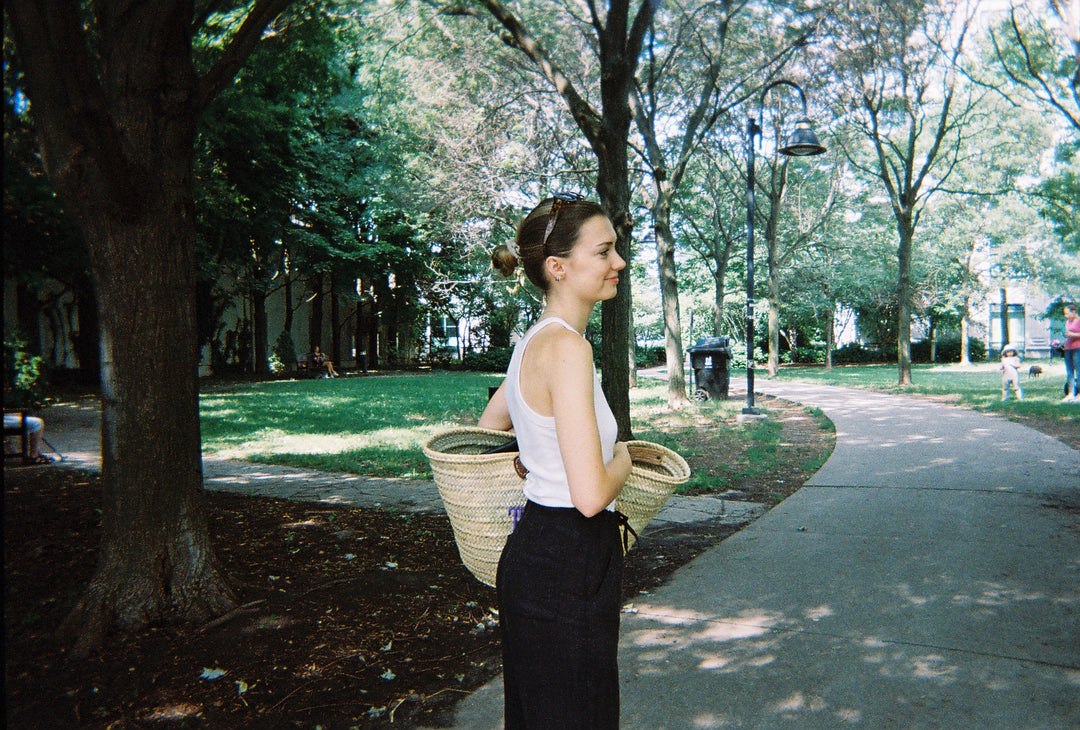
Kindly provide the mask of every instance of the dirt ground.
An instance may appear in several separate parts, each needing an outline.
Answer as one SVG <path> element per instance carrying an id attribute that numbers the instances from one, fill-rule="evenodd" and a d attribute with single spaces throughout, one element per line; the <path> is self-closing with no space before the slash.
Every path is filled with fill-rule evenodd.
<path id="1" fill-rule="evenodd" d="M 113 636 L 103 651 L 84 661 L 71 660 L 54 634 L 93 572 L 98 544 L 101 489 L 96 477 L 58 467 L 4 467 L 4 532 L 5 711 L 8 728 L 273 728 L 294 727 L 363 728 L 438 727 L 456 701 L 500 672 L 494 591 L 475 580 L 461 565 L 446 516 L 409 514 L 209 493 L 208 506 L 215 548 L 241 599 L 239 609 L 202 627 L 160 627 L 136 636 Z M 628 600 L 663 583 L 676 569 L 738 529 L 708 522 L 646 534 L 628 555 L 624 594 Z M 810 477 L 795 465 L 832 451 L 832 436 L 798 407 L 769 399 L 763 403 L 783 423 L 782 448 L 799 452 L 784 472 L 766 473 L 732 486 L 740 499 L 775 504 Z M 694 470 L 745 456 L 710 452 L 707 431 L 695 440 Z"/>

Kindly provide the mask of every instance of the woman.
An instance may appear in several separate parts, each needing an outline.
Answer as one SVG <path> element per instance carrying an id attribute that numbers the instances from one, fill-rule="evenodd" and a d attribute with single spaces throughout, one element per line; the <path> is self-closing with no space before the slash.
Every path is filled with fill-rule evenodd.
<path id="1" fill-rule="evenodd" d="M 327 359 L 326 355 L 322 353 L 319 345 L 315 345 L 314 350 L 311 356 L 311 361 L 316 367 L 325 368 L 327 378 L 334 378 L 339 377 L 335 369 L 331 360 Z"/>
<path id="2" fill-rule="evenodd" d="M 1080 316 L 1078 316 L 1077 306 L 1073 304 L 1064 305 L 1065 324 L 1064 329 L 1064 353 L 1066 370 L 1065 396 L 1062 402 L 1077 402 L 1080 397 Z"/>
<path id="3" fill-rule="evenodd" d="M 631 470 L 631 460 L 625 443 L 617 441 L 617 423 L 603 395 L 594 369 L 592 348 L 582 335 L 596 303 L 614 297 L 624 262 L 616 252 L 613 226 L 598 205 L 578 198 L 558 197 L 543 200 L 520 224 L 513 249 L 501 245 L 492 256 L 494 267 L 509 276 L 520 261 L 528 277 L 545 295 L 544 313 L 516 345 L 504 384 L 495 392 L 479 422 L 480 427 L 516 431 L 522 464 L 529 470 L 524 483 L 527 505 L 502 554 L 496 579 L 503 650 L 505 728 L 546 730 L 618 728 L 619 698 L 617 655 L 623 557 L 619 532 L 620 516 L 611 508 Z"/>

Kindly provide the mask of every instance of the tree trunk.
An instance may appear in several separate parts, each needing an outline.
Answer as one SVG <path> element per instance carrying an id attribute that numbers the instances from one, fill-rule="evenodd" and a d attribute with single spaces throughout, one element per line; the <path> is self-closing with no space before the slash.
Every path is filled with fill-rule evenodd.
<path id="1" fill-rule="evenodd" d="M 308 352 L 313 352 L 317 344 L 322 350 L 323 306 L 323 276 L 321 272 L 312 276 L 310 283 L 313 294 L 309 314 L 308 341 Z"/>
<path id="2" fill-rule="evenodd" d="M 960 335 L 960 365 L 971 365 L 969 341 L 969 326 L 970 300 L 968 296 L 964 296 L 961 304 Z"/>
<path id="3" fill-rule="evenodd" d="M 835 310 L 831 307 L 827 310 L 825 328 L 826 342 L 826 347 L 824 367 L 827 372 L 833 370 L 833 353 L 835 337 Z"/>
<path id="4" fill-rule="evenodd" d="M 100 380 L 100 348 L 101 342 L 97 300 L 92 285 L 88 285 L 79 290 L 77 299 L 78 315 L 78 335 L 74 344 L 79 368 L 89 380 Z"/>
<path id="5" fill-rule="evenodd" d="M 722 251 L 722 255 L 716 256 L 713 274 L 714 286 L 714 305 L 713 336 L 718 337 L 722 336 L 723 314 L 725 303 L 725 282 L 730 252 L 730 246 L 725 246 Z"/>
<path id="6" fill-rule="evenodd" d="M 340 368 L 342 360 L 341 355 L 340 318 L 339 302 L 336 293 L 336 276 L 332 270 L 329 276 L 329 290 L 331 341 L 330 357 L 336 368 Z"/>
<path id="7" fill-rule="evenodd" d="M 930 363 L 932 364 L 936 362 L 936 322 L 932 315 L 930 318 L 929 332 L 930 350 L 929 355 Z"/>
<path id="8" fill-rule="evenodd" d="M 670 226 L 671 191 L 661 168 L 657 175 L 658 194 L 652 211 L 656 243 L 656 249 L 665 337 L 665 348 L 668 376 L 667 402 L 670 407 L 679 407 L 689 402 L 686 393 L 686 383 L 682 365 L 684 356 L 681 329 L 678 293 L 678 285 L 674 253 L 675 246 Z"/>
<path id="9" fill-rule="evenodd" d="M 113 624 L 123 631 L 136 631 L 153 624 L 175 620 L 203 622 L 230 609 L 236 601 L 213 555 L 203 509 L 194 300 L 194 232 L 191 215 L 190 186 L 176 185 L 162 191 L 135 222 L 101 214 L 83 224 L 100 290 L 102 425 L 103 536 L 98 568 L 83 597 L 65 622 L 65 633 L 76 640 L 75 654 L 82 655 L 97 647 Z M 182 180 L 186 171 L 175 173 Z"/>
<path id="10" fill-rule="evenodd" d="M 914 230 L 910 211 L 905 211 L 898 219 L 899 244 L 898 254 L 897 309 L 898 314 L 897 331 L 898 385 L 912 385 L 911 338 L 911 285 L 910 281 Z"/>
<path id="11" fill-rule="evenodd" d="M 251 292 L 252 311 L 254 374 L 265 374 L 269 372 L 269 364 L 268 327 L 266 305 L 266 295 L 263 291 L 256 289 Z"/>
<path id="12" fill-rule="evenodd" d="M 529 57 L 567 103 L 569 111 L 587 139 L 598 160 L 597 189 L 600 201 L 616 232 L 616 251 L 627 263 L 631 261 L 631 232 L 629 168 L 627 154 L 631 116 L 630 100 L 636 70 L 645 35 L 652 22 L 658 3 L 641 2 L 637 15 L 631 18 L 629 0 L 612 0 L 602 21 L 594 5 L 593 26 L 596 30 L 600 64 L 599 74 L 601 114 L 591 107 L 518 19 L 499 0 L 481 0 L 484 6 L 513 37 L 513 44 Z M 603 390 L 617 422 L 620 441 L 632 439 L 629 402 L 630 338 L 632 308 L 630 276 L 625 273 L 620 279 L 615 297 L 602 304 L 601 378 Z"/>
<path id="13" fill-rule="evenodd" d="M 780 295 L 779 278 L 779 226 L 780 212 L 785 198 L 788 167 L 787 163 L 774 160 L 770 172 L 769 186 L 765 191 L 769 206 L 765 230 L 769 302 L 768 319 L 768 350 L 767 371 L 770 377 L 774 377 L 778 372 L 779 360 L 779 299 Z"/>
<path id="14" fill-rule="evenodd" d="M 356 319 L 356 326 L 352 331 L 352 346 L 356 353 L 356 369 L 363 371 L 367 371 L 367 364 L 364 360 L 364 337 L 367 332 L 366 322 L 364 322 L 364 300 L 357 296 L 356 304 L 353 308 Z M 356 290 L 360 293 L 361 287 L 357 285 Z"/>
<path id="15" fill-rule="evenodd" d="M 287 247 L 283 246 L 282 251 L 281 270 L 284 275 L 283 287 L 284 307 L 284 319 L 282 327 L 282 331 L 288 333 L 291 339 L 294 313 L 293 303 L 292 284 L 293 280 L 287 264 L 288 260 Z"/>
<path id="16" fill-rule="evenodd" d="M 196 122 L 207 101 L 229 82 L 286 0 L 259 0 L 206 76 L 197 76 L 192 57 L 192 5 L 190 0 L 148 3 L 39 3 L 34 0 L 11 0 L 4 11 L 24 67 L 45 169 L 58 195 L 79 226 L 88 247 L 97 290 L 101 345 L 101 473 L 104 490 L 100 563 L 83 596 L 64 623 L 64 632 L 76 639 L 73 655 L 82 657 L 98 646 L 112 627 L 134 632 L 157 622 L 199 623 L 233 608 L 236 600 L 212 553 L 202 501 L 201 448 L 198 399 L 193 159 Z"/>
<path id="17" fill-rule="evenodd" d="M 769 294 L 768 317 L 768 341 L 769 349 L 768 356 L 767 371 L 770 377 L 776 376 L 779 366 L 779 351 L 780 341 L 779 318 L 779 280 L 773 258 L 770 254 L 768 285 Z"/>

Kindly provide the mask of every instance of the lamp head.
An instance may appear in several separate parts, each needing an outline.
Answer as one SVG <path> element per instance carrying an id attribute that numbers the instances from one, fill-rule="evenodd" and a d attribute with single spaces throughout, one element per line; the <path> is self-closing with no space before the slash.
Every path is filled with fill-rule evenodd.
<path id="1" fill-rule="evenodd" d="M 803 117 L 796 122 L 795 128 L 786 146 L 782 147 L 779 151 L 784 155 L 797 157 L 818 155 L 823 153 L 827 150 L 820 142 L 811 128 L 809 118 Z"/>

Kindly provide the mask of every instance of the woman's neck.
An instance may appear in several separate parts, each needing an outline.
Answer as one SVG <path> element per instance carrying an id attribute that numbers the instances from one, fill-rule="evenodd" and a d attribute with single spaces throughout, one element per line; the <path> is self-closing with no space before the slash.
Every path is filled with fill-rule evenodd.
<path id="1" fill-rule="evenodd" d="M 583 335 L 588 324 L 593 308 L 557 300 L 549 300 L 542 313 L 541 319 L 545 318 L 556 317 L 563 320 L 579 333 Z"/>

